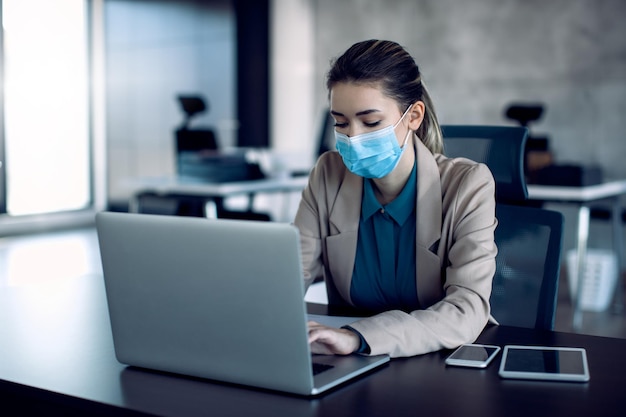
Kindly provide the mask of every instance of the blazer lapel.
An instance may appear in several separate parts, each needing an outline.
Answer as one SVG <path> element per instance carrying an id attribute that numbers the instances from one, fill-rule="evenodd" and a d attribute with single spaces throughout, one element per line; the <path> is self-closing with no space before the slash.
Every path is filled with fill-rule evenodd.
<path id="1" fill-rule="evenodd" d="M 352 304 L 350 296 L 351 281 L 355 260 L 363 190 L 363 178 L 353 174 L 346 170 L 334 202 L 329 202 L 332 206 L 329 215 L 330 232 L 326 240 L 328 259 L 328 265 L 334 280 L 337 291 L 341 294 L 342 298 Z"/>
<path id="2" fill-rule="evenodd" d="M 439 279 L 431 279 L 441 275 L 441 260 L 438 255 L 438 245 L 441 238 L 442 214 L 442 203 L 441 182 L 439 169 L 429 150 L 418 139 L 416 143 L 417 167 L 417 216 L 416 261 L 417 268 L 416 275 L 418 297 L 422 308 L 426 308 L 441 299 L 442 287 Z"/>

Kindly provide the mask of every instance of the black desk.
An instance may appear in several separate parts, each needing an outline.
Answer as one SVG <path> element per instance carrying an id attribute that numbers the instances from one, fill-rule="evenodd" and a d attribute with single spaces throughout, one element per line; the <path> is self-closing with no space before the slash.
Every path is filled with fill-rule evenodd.
<path id="1" fill-rule="evenodd" d="M 497 374 L 500 357 L 485 370 L 445 368 L 443 361 L 448 352 L 439 352 L 414 358 L 393 360 L 388 366 L 316 399 L 310 399 L 207 381 L 167 375 L 123 367 L 114 357 L 101 278 L 94 276 L 48 286 L 18 287 L 0 287 L 0 403 L 3 410 L 17 406 L 16 415 L 25 415 L 27 411 L 46 410 L 46 415 L 53 415 L 53 409 L 60 415 L 138 415 L 148 413 L 169 416 L 215 415 L 220 416 L 477 416 L 626 416 L 626 402 L 622 399 L 626 388 L 626 340 L 555 332 L 545 332 L 501 326 L 488 327 L 479 338 L 480 342 L 499 344 L 529 344 L 578 346 L 587 348 L 591 379 L 587 384 L 514 381 L 500 379 Z M 310 305 L 311 312 L 324 313 L 325 306 Z"/>

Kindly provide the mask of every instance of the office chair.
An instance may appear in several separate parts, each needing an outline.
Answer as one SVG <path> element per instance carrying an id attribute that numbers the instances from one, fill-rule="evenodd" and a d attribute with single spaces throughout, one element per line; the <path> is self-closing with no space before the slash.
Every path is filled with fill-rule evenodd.
<path id="1" fill-rule="evenodd" d="M 444 154 L 450 157 L 464 157 L 479 162 L 485 163 L 490 169 L 496 182 L 496 201 L 504 203 L 518 203 L 526 201 L 528 196 L 524 171 L 524 152 L 528 131 L 527 127 L 454 125 L 443 125 L 442 130 L 444 141 Z"/>
<path id="2" fill-rule="evenodd" d="M 185 116 L 181 126 L 175 130 L 175 144 L 176 166 L 177 176 L 196 177 L 201 156 L 217 151 L 218 147 L 216 136 L 212 128 L 190 128 L 191 120 L 196 116 L 208 110 L 205 100 L 199 96 L 178 95 L 177 100 Z M 200 198 L 185 196 L 179 197 L 175 215 L 186 216 L 202 217 L 205 213 L 205 201 Z M 216 211 L 223 211 L 223 202 L 220 198 L 216 203 Z"/>
<path id="3" fill-rule="evenodd" d="M 516 121 L 521 126 L 529 128 L 529 132 L 524 153 L 524 168 L 528 183 L 541 183 L 543 177 L 545 177 L 544 168 L 548 168 L 554 163 L 553 159 L 553 155 L 550 149 L 550 138 L 545 135 L 537 135 L 533 133 L 529 126 L 533 122 L 540 120 L 545 112 L 546 105 L 542 103 L 514 103 L 507 106 L 504 115 L 508 119 Z"/>
<path id="4" fill-rule="evenodd" d="M 203 97 L 196 95 L 178 95 L 177 100 L 185 116 L 183 122 L 175 131 L 175 151 L 177 175 L 181 177 L 197 178 L 208 182 L 218 182 L 257 179 L 262 178 L 263 174 L 257 164 L 250 164 L 245 159 L 245 155 L 241 154 L 224 155 L 219 153 L 219 147 L 215 132 L 212 128 L 190 127 L 191 121 L 197 115 L 207 111 L 208 107 Z M 173 197 L 175 201 L 165 201 L 159 196 L 155 194 L 144 194 L 139 204 L 144 213 L 173 214 L 180 216 L 205 217 L 210 213 L 206 213 L 206 198 L 200 196 L 182 195 Z M 229 210 L 224 207 L 224 198 L 213 198 L 215 214 L 220 218 L 267 221 L 271 220 L 270 214 L 253 211 L 253 195 L 249 195 L 247 208 L 242 211 Z"/>
<path id="5" fill-rule="evenodd" d="M 193 170 L 193 160 L 204 154 L 209 154 L 218 150 L 218 144 L 213 129 L 207 128 L 189 128 L 191 121 L 195 116 L 204 112 L 207 110 L 207 105 L 203 98 L 199 96 L 186 96 L 182 95 L 177 97 L 179 104 L 185 115 L 183 122 L 175 131 L 176 158 L 177 170 L 178 175 L 192 175 L 188 170 Z"/>
<path id="6" fill-rule="evenodd" d="M 197 115 L 206 111 L 208 107 L 203 97 L 196 95 L 179 95 L 177 99 L 185 117 L 181 125 L 176 131 L 176 149 L 177 173 L 181 176 L 194 177 L 214 182 L 223 182 L 259 179 L 264 177 L 259 165 L 247 162 L 244 154 L 235 153 L 231 155 L 220 154 L 218 143 L 213 129 L 207 128 L 189 128 L 192 119 Z M 242 211 L 229 210 L 225 208 L 223 198 L 214 198 L 215 210 L 218 218 L 270 221 L 270 214 L 253 211 L 254 194 L 250 194 L 248 198 L 247 208 Z M 176 215 L 197 216 L 205 216 L 205 199 L 186 196 L 181 199 Z"/>
<path id="7" fill-rule="evenodd" d="M 334 135 L 335 127 L 335 121 L 330 113 L 330 109 L 327 108 L 323 113 L 322 118 L 322 122 L 320 126 L 319 134 L 317 144 L 317 151 L 316 156 L 318 157 L 327 151 L 335 149 L 335 139 Z"/>
<path id="8" fill-rule="evenodd" d="M 505 116 L 509 119 L 517 121 L 522 127 L 528 127 L 530 123 L 541 119 L 545 109 L 545 105 L 542 103 L 512 103 L 505 109 Z"/>
<path id="9" fill-rule="evenodd" d="M 321 118 L 316 145 L 316 149 L 314 155 L 314 159 L 316 160 L 324 153 L 330 150 L 335 150 L 334 126 L 335 122 L 330 113 L 330 109 L 326 108 L 322 113 Z M 294 171 L 290 174 L 295 177 L 302 176 L 308 176 L 310 172 L 310 168 L 306 170 Z"/>
<path id="10" fill-rule="evenodd" d="M 563 225 L 563 215 L 559 212 L 538 208 L 503 204 L 497 203 L 496 208 L 496 217 L 499 222 L 495 232 L 495 239 L 498 250 L 496 258 L 496 272 L 494 276 L 490 301 L 493 317 L 501 324 L 522 327 L 553 330 L 556 310 L 562 247 Z"/>
<path id="11" fill-rule="evenodd" d="M 560 271 L 563 226 L 563 217 L 561 213 L 530 206 L 525 204 L 528 196 L 523 168 L 524 164 L 524 152 L 528 129 L 524 127 L 486 126 L 449 126 L 442 126 L 444 141 L 444 154 L 453 157 L 464 157 L 486 164 L 493 173 L 496 184 L 496 217 L 499 223 L 494 234 L 498 252 L 490 302 L 493 316 L 500 324 L 553 330 Z"/>

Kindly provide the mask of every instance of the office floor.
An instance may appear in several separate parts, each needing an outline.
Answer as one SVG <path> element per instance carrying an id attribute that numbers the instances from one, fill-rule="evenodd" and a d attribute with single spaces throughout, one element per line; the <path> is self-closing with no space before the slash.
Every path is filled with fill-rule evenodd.
<path id="1" fill-rule="evenodd" d="M 589 311 L 583 312 L 583 323 L 579 333 L 611 337 L 626 338 L 626 310 L 617 311 L 612 302 L 606 310 L 597 312 Z M 573 311 L 573 307 L 570 296 L 566 269 L 562 268 L 557 306 L 557 312 L 555 322 L 555 330 L 567 332 L 575 332 L 572 325 Z M 626 292 L 622 291 L 623 296 L 622 300 L 626 300 Z M 623 273 L 621 283 L 623 283 L 625 278 Z"/>
<path id="2" fill-rule="evenodd" d="M 45 286 L 59 284 L 76 279 L 86 278 L 99 279 L 102 273 L 98 250 L 97 236 L 93 227 L 83 229 L 53 232 L 42 234 L 7 237 L 0 237 L 0 287 L 14 287 L 40 285 Z M 626 311 L 616 313 L 609 307 L 605 312 L 583 312 L 583 323 L 580 333 L 611 337 L 626 338 Z M 572 332 L 572 304 L 570 300 L 566 269 L 562 268 L 555 329 L 559 331 Z M 312 301 L 324 299 L 323 288 L 319 287 L 312 289 L 306 298 Z"/>

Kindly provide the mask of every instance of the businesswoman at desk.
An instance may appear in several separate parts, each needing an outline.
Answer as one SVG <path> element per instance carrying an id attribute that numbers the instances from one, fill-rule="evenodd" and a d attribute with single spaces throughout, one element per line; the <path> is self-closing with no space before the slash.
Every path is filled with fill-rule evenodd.
<path id="1" fill-rule="evenodd" d="M 431 100 L 422 82 L 418 67 L 411 56 L 399 45 L 391 41 L 370 40 L 355 44 L 333 62 L 327 77 L 331 113 L 335 121 L 336 151 L 323 153 L 312 170 L 295 218 L 301 237 L 302 261 L 307 286 L 320 277 L 325 280 L 330 304 L 351 306 L 370 311 L 374 314 L 340 330 L 309 322 L 309 338 L 313 352 L 331 354 L 388 354 L 394 357 L 418 355 L 474 341 L 490 318 L 489 300 L 495 267 L 495 183 L 487 166 L 462 159 L 451 159 L 442 155 L 442 136 Z"/>

